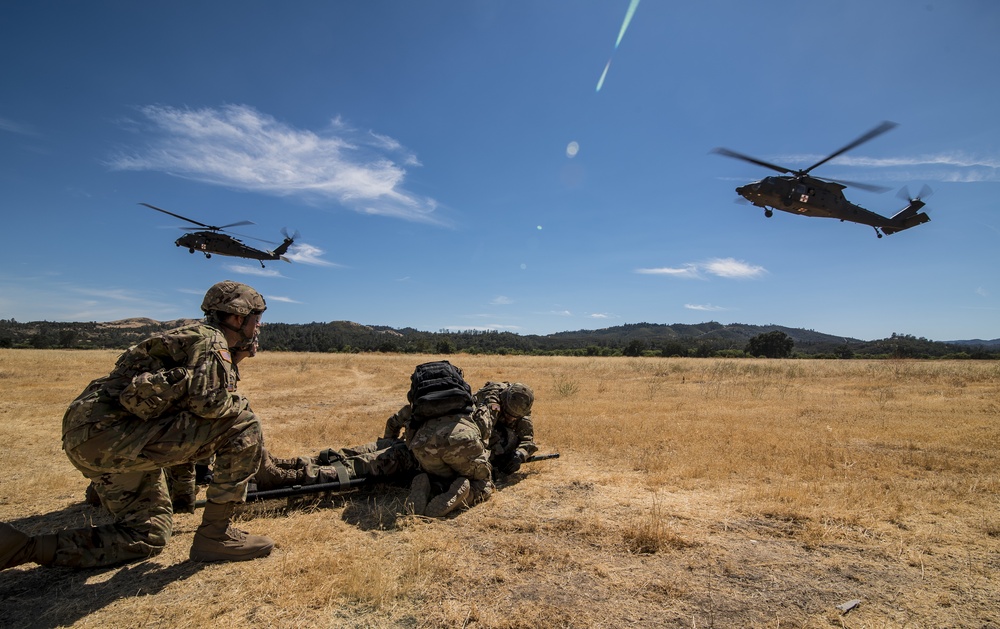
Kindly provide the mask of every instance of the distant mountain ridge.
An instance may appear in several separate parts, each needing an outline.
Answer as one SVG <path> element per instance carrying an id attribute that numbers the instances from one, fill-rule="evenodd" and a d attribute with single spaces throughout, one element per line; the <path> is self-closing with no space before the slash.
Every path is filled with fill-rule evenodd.
<path id="1" fill-rule="evenodd" d="M 725 324 L 713 321 L 696 324 L 662 324 L 643 322 L 589 330 L 585 329 L 542 335 L 521 335 L 504 331 L 449 331 L 427 332 L 414 329 L 362 324 L 348 321 L 299 324 L 269 323 L 262 328 L 261 343 L 264 349 L 273 351 L 340 352 L 372 351 L 406 353 L 540 353 L 586 355 L 740 356 L 754 337 L 773 332 L 782 332 L 794 342 L 794 354 L 805 356 L 831 357 L 874 356 L 1000 358 L 1000 339 L 941 342 L 895 333 L 887 339 L 868 341 L 779 325 Z M 151 334 L 194 323 L 199 319 L 177 319 L 162 322 L 146 318 L 131 318 L 116 321 L 79 323 L 39 322 L 19 323 L 13 320 L 0 320 L 0 347 L 125 348 Z"/>

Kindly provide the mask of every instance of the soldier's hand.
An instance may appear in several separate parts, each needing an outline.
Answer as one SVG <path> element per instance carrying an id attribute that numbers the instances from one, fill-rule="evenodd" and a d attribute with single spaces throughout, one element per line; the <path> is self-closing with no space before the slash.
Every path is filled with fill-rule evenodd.
<path id="1" fill-rule="evenodd" d="M 523 463 L 526 461 L 527 455 L 521 450 L 517 450 L 507 463 L 502 467 L 502 471 L 506 474 L 512 474 L 518 471 Z"/>

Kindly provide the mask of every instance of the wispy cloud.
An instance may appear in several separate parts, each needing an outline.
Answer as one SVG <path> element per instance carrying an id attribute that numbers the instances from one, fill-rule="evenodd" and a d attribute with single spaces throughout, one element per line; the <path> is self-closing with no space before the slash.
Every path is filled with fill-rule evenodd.
<path id="1" fill-rule="evenodd" d="M 0 116 L 0 131 L 30 136 L 36 136 L 37 134 L 29 125 L 23 124 Z"/>
<path id="2" fill-rule="evenodd" d="M 242 275 L 249 275 L 257 277 L 266 277 L 271 278 L 286 277 L 277 270 L 272 268 L 263 268 L 258 265 L 246 264 L 226 264 L 225 268 L 234 273 Z"/>
<path id="3" fill-rule="evenodd" d="M 439 224 L 444 222 L 435 212 L 439 204 L 433 199 L 408 191 L 404 185 L 407 168 L 419 166 L 419 160 L 392 138 L 373 132 L 360 132 L 337 117 L 321 131 L 298 129 L 248 106 L 231 105 L 218 108 L 186 109 L 153 105 L 140 108 L 143 119 L 136 123 L 142 137 L 148 138 L 148 145 L 123 151 L 108 162 L 115 170 L 160 171 L 176 176 L 235 189 L 281 196 L 295 196 L 311 202 L 334 202 L 361 213 Z"/>
<path id="4" fill-rule="evenodd" d="M 513 303 L 511 299 L 503 295 L 499 295 L 490 301 L 490 305 L 509 305 Z"/>
<path id="5" fill-rule="evenodd" d="M 707 311 L 712 312 L 728 310 L 726 308 L 709 304 L 685 304 L 684 308 L 691 310 L 700 311 Z"/>
<path id="6" fill-rule="evenodd" d="M 841 178 L 840 174 L 830 172 L 829 167 L 839 167 L 865 169 L 865 172 L 844 174 L 843 178 L 865 181 L 888 181 L 899 182 L 922 181 L 936 181 L 958 183 L 1000 181 L 1000 156 L 974 155 L 960 151 L 931 154 L 878 158 L 845 155 L 831 160 L 818 175 L 824 177 Z M 825 157 L 817 154 L 792 154 L 772 158 L 776 164 L 788 166 L 810 166 Z"/>
<path id="7" fill-rule="evenodd" d="M 619 316 L 610 313 L 592 313 L 586 316 L 589 318 L 602 320 L 615 319 Z"/>
<path id="8" fill-rule="evenodd" d="M 288 297 L 271 295 L 266 295 L 265 297 L 266 301 L 273 302 L 278 302 L 294 304 L 299 304 L 304 303 L 293 299 Z"/>
<path id="9" fill-rule="evenodd" d="M 696 278 L 700 277 L 698 266 L 694 264 L 687 264 L 681 267 L 641 268 L 634 271 L 639 274 L 662 275 L 683 278 Z"/>
<path id="10" fill-rule="evenodd" d="M 295 263 L 320 266 L 343 267 L 341 265 L 321 259 L 321 256 L 326 252 L 322 249 L 305 243 L 291 245 L 285 257 Z"/>
<path id="11" fill-rule="evenodd" d="M 715 258 L 704 262 L 694 263 L 686 263 L 679 267 L 639 268 L 634 271 L 640 274 L 661 275 L 686 279 L 704 279 L 706 274 L 729 279 L 752 279 L 768 273 L 764 267 L 750 264 L 746 262 L 732 258 Z"/>

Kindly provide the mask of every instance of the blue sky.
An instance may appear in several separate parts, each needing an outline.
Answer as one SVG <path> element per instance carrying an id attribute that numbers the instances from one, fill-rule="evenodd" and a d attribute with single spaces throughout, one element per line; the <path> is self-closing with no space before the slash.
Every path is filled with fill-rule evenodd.
<path id="1" fill-rule="evenodd" d="M 1000 4 L 991 0 L 810 2 L 711 0 L 701 2 L 478 0 L 265 3 L 266 2 L 10 2 L 0 5 L 0 198 L 5 227 L 0 256 L 0 317 L 26 321 L 110 321 L 134 316 L 162 320 L 198 316 L 201 296 L 213 282 L 233 278 L 256 286 L 269 300 L 265 320 L 293 323 L 342 320 L 427 330 L 490 329 L 537 335 L 642 322 L 776 324 L 869 340 L 900 333 L 942 340 L 1000 337 L 1000 114 Z M 756 207 L 735 204 L 735 187 L 775 172 L 710 152 L 721 146 L 794 169 L 810 165 L 887 119 L 900 126 L 818 169 L 812 174 L 915 191 L 928 184 L 931 222 L 878 240 L 870 227 L 780 213 L 769 219 Z M 290 264 L 193 255 L 173 245 L 185 223 L 141 206 L 142 201 L 214 226 L 250 220 L 234 232 L 279 242 L 281 228 L 300 232 Z M 889 216 L 906 204 L 894 195 L 847 188 L 849 200 Z"/>

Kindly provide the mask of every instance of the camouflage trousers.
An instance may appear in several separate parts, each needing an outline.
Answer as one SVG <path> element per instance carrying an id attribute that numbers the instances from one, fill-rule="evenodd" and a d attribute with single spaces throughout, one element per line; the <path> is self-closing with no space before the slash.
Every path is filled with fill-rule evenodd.
<path id="1" fill-rule="evenodd" d="M 404 440 L 381 438 L 374 442 L 332 451 L 328 450 L 321 452 L 318 456 L 313 458 L 313 463 L 320 465 L 326 460 L 340 456 L 353 477 L 379 478 L 394 477 L 411 477 L 419 471 L 419 465 Z"/>
<path id="2" fill-rule="evenodd" d="M 55 565 L 79 567 L 97 567 L 146 558 L 161 552 L 171 537 L 173 522 L 168 474 L 185 485 L 194 483 L 193 462 L 215 454 L 214 479 L 207 489 L 206 498 L 219 504 L 245 501 L 248 482 L 259 466 L 263 439 L 260 422 L 251 410 L 245 410 L 235 417 L 222 419 L 205 419 L 186 412 L 150 420 L 129 417 L 107 427 L 83 425 L 66 435 L 66 453 L 71 463 L 91 480 L 103 504 L 115 518 L 112 524 L 62 531 L 58 533 Z M 133 422 L 160 423 L 157 436 L 146 443 L 134 459 L 116 455 L 114 446 L 129 430 Z"/>
<path id="3" fill-rule="evenodd" d="M 380 439 L 376 442 L 340 449 L 328 449 L 321 451 L 316 457 L 285 459 L 269 456 L 254 478 L 257 490 L 268 490 L 297 485 L 338 482 L 343 478 L 338 472 L 338 466 L 350 478 L 376 478 L 383 479 L 400 478 L 409 479 L 419 471 L 419 466 L 403 440 Z"/>
<path id="4" fill-rule="evenodd" d="M 481 437 L 479 428 L 469 418 L 457 415 L 437 418 L 429 420 L 419 427 L 409 440 L 408 445 L 415 458 L 424 472 L 442 479 L 450 479 L 460 476 L 468 478 L 471 482 L 473 494 L 473 502 L 479 502 L 487 499 L 493 490 L 491 465 L 489 461 L 489 453 Z"/>

